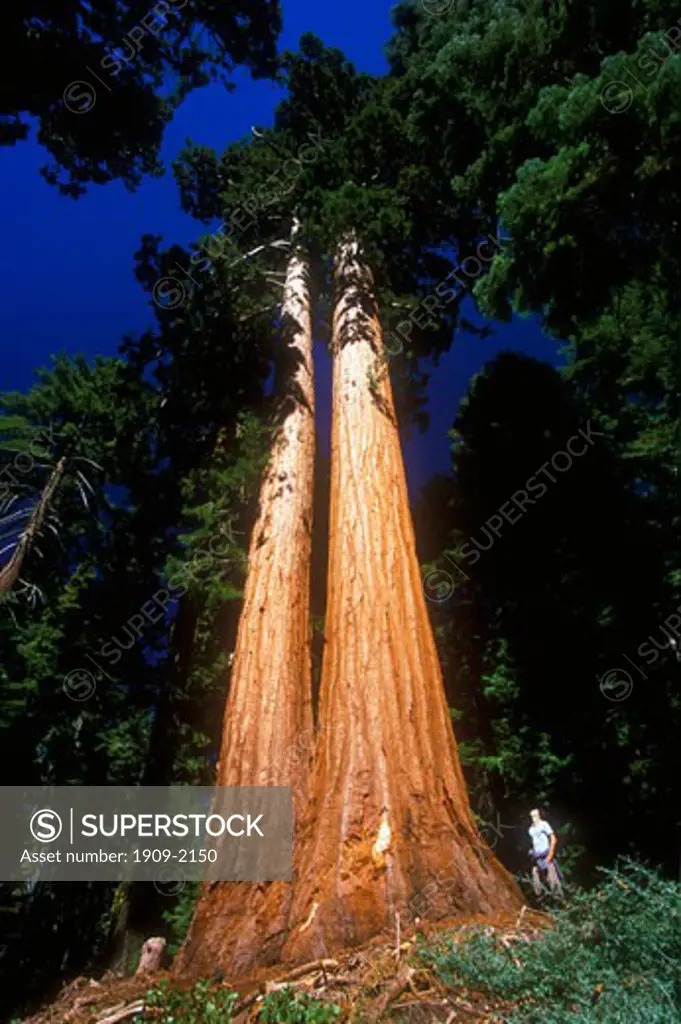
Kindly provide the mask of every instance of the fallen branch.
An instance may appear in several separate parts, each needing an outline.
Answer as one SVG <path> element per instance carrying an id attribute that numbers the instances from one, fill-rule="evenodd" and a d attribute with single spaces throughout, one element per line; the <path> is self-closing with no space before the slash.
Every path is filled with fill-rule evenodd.
<path id="1" fill-rule="evenodd" d="M 406 967 L 391 984 L 385 993 L 381 995 L 367 1012 L 366 1019 L 371 1024 L 377 1024 L 386 1011 L 389 1005 L 396 1000 L 409 988 L 411 988 L 412 979 L 416 971 L 412 968 Z"/>
<path id="2" fill-rule="evenodd" d="M 242 1014 L 253 1006 L 258 1000 L 262 998 L 262 995 L 259 991 L 246 997 L 234 1007 L 232 1012 L 235 1020 L 241 1014 Z"/>
<path id="3" fill-rule="evenodd" d="M 288 973 L 277 981 L 281 982 L 290 981 L 303 977 L 307 974 L 311 974 L 320 970 L 324 971 L 338 968 L 340 963 L 336 960 L 330 959 L 320 959 L 301 966 Z"/>
<path id="4" fill-rule="evenodd" d="M 449 1004 L 447 999 L 438 1000 L 426 999 L 410 999 L 394 1003 L 394 1009 L 401 1009 L 417 1005 L 423 1007 L 429 1006 L 441 1008 L 445 1007 Z"/>
<path id="5" fill-rule="evenodd" d="M 451 996 L 450 1001 L 455 1003 L 460 1006 L 464 1007 L 468 1012 L 474 1012 L 474 1007 L 471 1003 L 464 999 L 455 996 Z"/>
<path id="6" fill-rule="evenodd" d="M 268 981 L 265 985 L 265 994 L 268 995 L 275 992 L 287 990 L 311 989 L 316 981 L 322 978 L 321 972 L 318 972 L 314 980 L 307 977 L 292 981 Z"/>
<path id="7" fill-rule="evenodd" d="M 267 982 L 260 986 L 258 991 L 246 997 L 235 1006 L 232 1012 L 235 1020 L 249 1009 L 265 994 L 291 987 L 297 987 L 292 984 L 297 981 L 301 985 L 305 985 L 306 976 L 321 973 L 326 975 L 326 971 L 339 968 L 339 961 L 332 959 L 321 959 L 299 966 L 278 979 Z"/>
<path id="8" fill-rule="evenodd" d="M 116 1024 L 121 1021 L 140 1013 L 144 1012 L 144 1000 L 140 1000 L 134 1003 L 126 1005 L 120 1004 L 120 1008 L 115 1007 L 111 1008 L 106 1012 L 110 1015 L 98 1019 L 97 1024 Z M 111 1013 L 112 1009 L 116 1012 Z"/>
<path id="9" fill-rule="evenodd" d="M 509 953 L 511 959 L 514 964 L 517 968 L 522 970 L 523 966 L 520 960 L 516 957 L 515 957 L 511 951 L 512 949 L 512 945 L 508 937 L 504 936 L 500 936 L 499 941 Z"/>

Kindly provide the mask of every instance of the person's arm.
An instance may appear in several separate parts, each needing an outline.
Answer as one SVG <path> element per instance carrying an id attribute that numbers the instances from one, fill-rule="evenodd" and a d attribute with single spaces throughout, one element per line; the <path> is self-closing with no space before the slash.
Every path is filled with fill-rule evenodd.
<path id="1" fill-rule="evenodd" d="M 556 838 L 555 833 L 551 832 L 549 839 L 550 839 L 550 848 L 546 858 L 548 863 L 552 862 L 554 858 L 557 842 Z"/>

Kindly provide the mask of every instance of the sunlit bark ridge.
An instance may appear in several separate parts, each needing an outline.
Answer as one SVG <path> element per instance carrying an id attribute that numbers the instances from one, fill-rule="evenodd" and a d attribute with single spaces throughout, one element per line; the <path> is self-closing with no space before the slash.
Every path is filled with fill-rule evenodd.
<path id="1" fill-rule="evenodd" d="M 225 717 L 217 781 L 222 786 L 284 785 L 294 788 L 294 822 L 307 798 L 308 760 L 300 757 L 300 737 L 312 735 L 310 636 L 310 568 L 315 438 L 313 364 L 307 261 L 294 248 L 288 265 L 282 305 L 282 342 L 285 346 L 285 379 L 279 382 L 282 401 L 271 459 L 262 482 L 259 513 L 250 541 L 248 570 Z M 218 964 L 227 971 L 247 969 L 256 955 L 265 961 L 276 957 L 281 944 L 291 884 L 220 883 L 205 889 L 199 900 L 187 940 L 176 967 L 210 974 Z M 291 235 L 295 244 L 297 223 Z"/>
<path id="2" fill-rule="evenodd" d="M 296 879 L 284 959 L 305 960 L 365 941 L 386 928 L 393 935 L 397 912 L 403 923 L 418 913 L 434 920 L 459 914 L 492 913 L 521 907 L 522 898 L 514 882 L 476 831 L 459 761 L 418 564 L 390 380 L 372 382 L 381 348 L 381 333 L 369 273 L 361 259 L 357 240 L 350 236 L 339 247 L 336 269 L 338 299 L 333 324 L 333 404 L 330 539 L 327 618 L 320 699 L 320 738 L 311 784 L 311 805 L 300 834 L 294 861 Z"/>

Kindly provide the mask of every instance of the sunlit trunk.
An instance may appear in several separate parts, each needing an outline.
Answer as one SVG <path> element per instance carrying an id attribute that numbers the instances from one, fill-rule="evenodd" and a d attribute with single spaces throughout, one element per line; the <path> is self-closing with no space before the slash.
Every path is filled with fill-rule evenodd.
<path id="1" fill-rule="evenodd" d="M 287 271 L 282 307 L 285 379 L 280 382 L 281 405 L 271 457 L 261 488 L 259 512 L 250 541 L 248 570 L 225 717 L 217 781 L 222 786 L 282 785 L 293 787 L 295 823 L 306 800 L 312 728 L 309 600 L 315 435 L 312 346 L 307 263 L 293 250 Z M 217 965 L 229 972 L 247 969 L 256 956 L 262 960 L 275 959 L 280 948 L 290 895 L 290 883 L 220 883 L 204 889 L 176 967 L 211 973 Z"/>
<path id="2" fill-rule="evenodd" d="M 336 271 L 338 299 L 333 324 L 333 412 L 330 541 L 325 645 L 320 698 L 320 740 L 311 785 L 311 805 L 299 837 L 295 859 L 296 879 L 284 959 L 300 961 L 363 942 L 385 929 L 394 934 L 396 913 L 404 924 L 416 915 L 436 918 L 517 909 L 523 902 L 515 883 L 482 840 L 474 824 L 458 756 L 416 554 L 401 451 L 389 377 L 374 382 L 382 339 L 369 273 L 361 261 L 356 240 L 349 237 L 339 248 Z"/>

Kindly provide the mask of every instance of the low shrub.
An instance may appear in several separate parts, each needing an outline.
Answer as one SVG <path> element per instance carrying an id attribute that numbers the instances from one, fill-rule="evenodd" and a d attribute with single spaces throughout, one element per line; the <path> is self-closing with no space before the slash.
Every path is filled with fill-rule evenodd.
<path id="1" fill-rule="evenodd" d="M 419 950 L 419 957 L 451 988 L 464 986 L 513 1006 L 502 1018 L 511 1024 L 677 1024 L 681 1024 L 681 885 L 665 880 L 642 865 L 626 860 L 617 869 L 603 870 L 604 882 L 598 889 L 573 892 L 565 905 L 554 913 L 555 925 L 530 943 L 513 942 L 510 949 L 500 943 L 494 935 L 479 930 L 463 941 L 447 940 Z"/>

